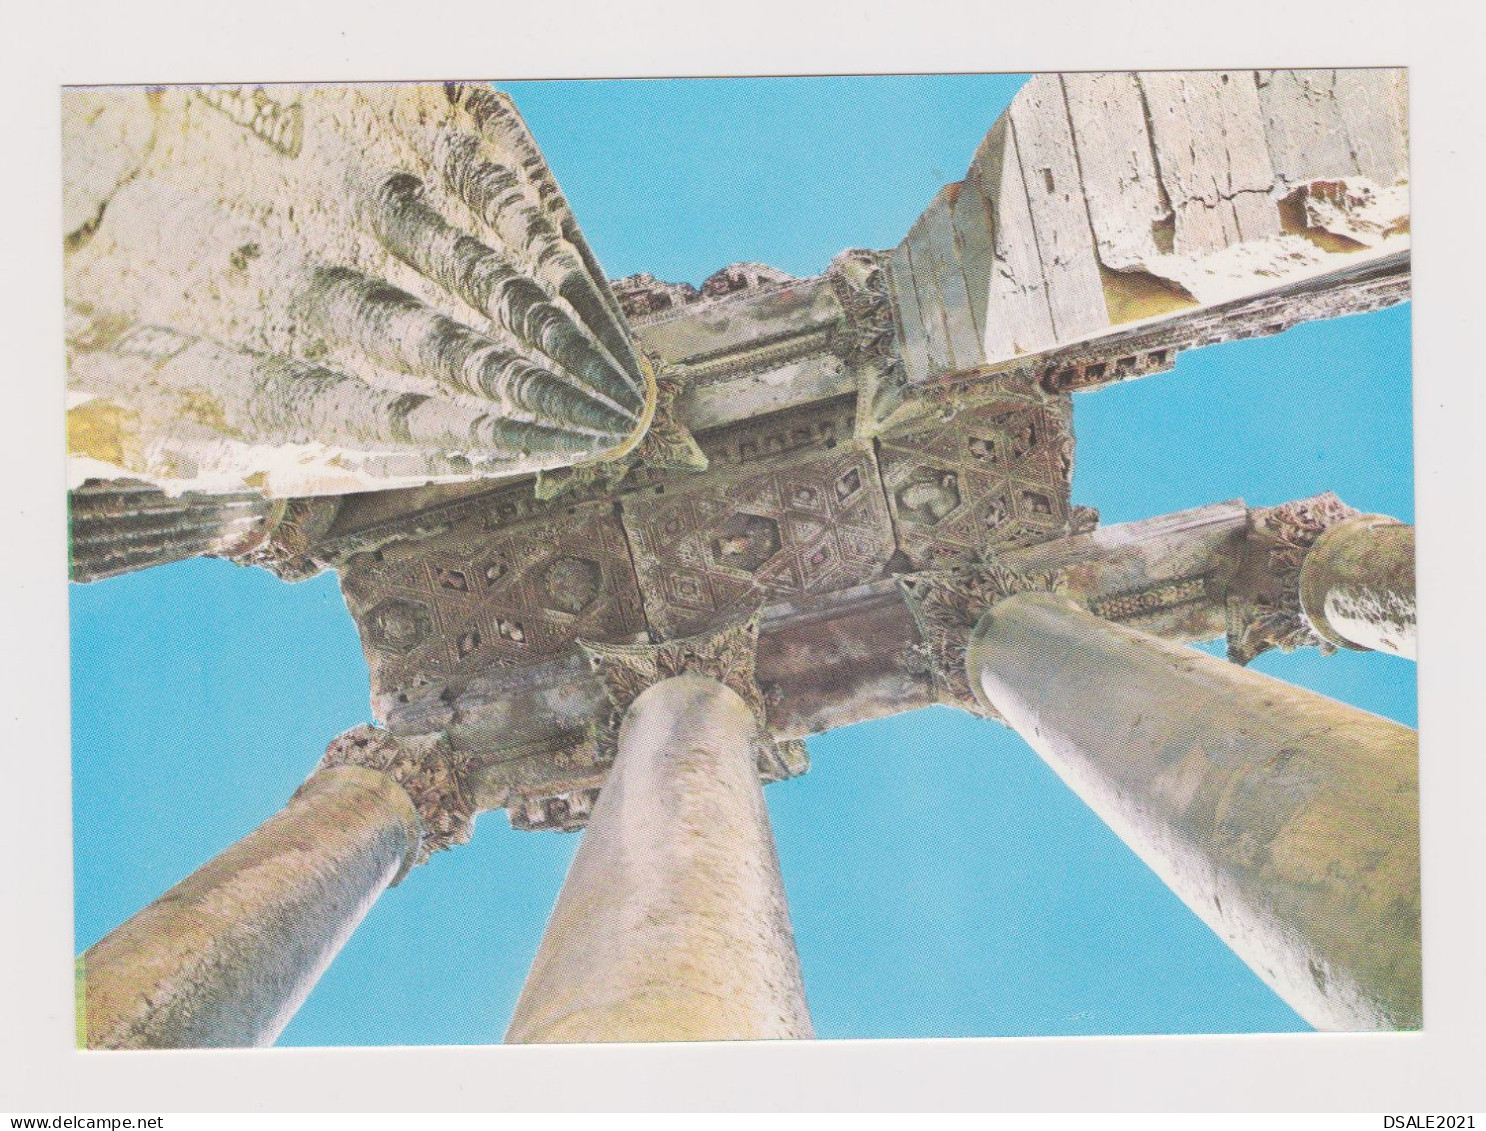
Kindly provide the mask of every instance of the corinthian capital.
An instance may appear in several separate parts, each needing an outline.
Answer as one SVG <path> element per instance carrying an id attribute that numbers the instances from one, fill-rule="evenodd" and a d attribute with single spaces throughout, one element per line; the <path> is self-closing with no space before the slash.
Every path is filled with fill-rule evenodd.
<path id="1" fill-rule="evenodd" d="M 966 673 L 966 655 L 970 635 L 985 612 L 1001 600 L 1022 592 L 1063 592 L 1065 579 L 1056 571 L 1021 573 L 992 563 L 907 574 L 898 579 L 923 641 L 918 647 L 928 660 L 936 692 L 942 701 L 980 715 L 987 712 L 976 700 Z"/>
<path id="2" fill-rule="evenodd" d="M 1308 551 L 1328 528 L 1361 514 L 1329 491 L 1314 497 L 1251 511 L 1247 555 L 1254 568 L 1247 570 L 1246 584 L 1230 592 L 1226 604 L 1228 659 L 1243 666 L 1273 647 L 1288 652 L 1300 647 L 1315 646 L 1328 655 L 1337 648 L 1317 632 L 1303 613 L 1300 595 L 1300 572 Z"/>
<path id="3" fill-rule="evenodd" d="M 398 736 L 372 726 L 360 725 L 331 741 L 318 767 L 322 769 L 349 764 L 379 771 L 391 777 L 406 791 L 419 814 L 423 843 L 415 863 L 424 863 L 430 854 L 470 840 L 476 809 L 468 784 L 474 756 L 453 751 L 443 735 Z"/>
<path id="4" fill-rule="evenodd" d="M 651 644 L 627 645 L 578 641 L 592 668 L 603 677 L 605 691 L 611 705 L 611 725 L 616 731 L 625 711 L 649 686 L 682 674 L 701 674 L 715 679 L 735 691 L 751 709 L 761 730 L 767 726 L 766 705 L 755 676 L 758 624 L 757 613 L 744 618 L 732 620 L 714 630 L 696 636 Z"/>
<path id="5" fill-rule="evenodd" d="M 611 711 L 605 725 L 596 728 L 600 748 L 611 758 L 620 725 L 628 708 L 646 689 L 668 678 L 685 674 L 704 675 L 719 681 L 737 693 L 749 707 L 756 721 L 755 752 L 761 777 L 767 782 L 799 775 L 809 766 L 803 741 L 794 740 L 775 741 L 768 725 L 768 696 L 756 680 L 756 660 L 759 631 L 758 614 L 730 621 L 705 634 L 647 645 L 625 645 L 578 641 L 594 670 L 602 676 Z"/>
<path id="6" fill-rule="evenodd" d="M 641 355 L 643 369 L 654 374 L 656 393 L 654 409 L 643 436 L 635 446 L 622 455 L 611 459 L 538 473 L 535 491 L 537 499 L 547 500 L 571 493 L 582 494 L 592 489 L 614 490 L 637 468 L 702 471 L 708 468 L 710 462 L 679 415 L 676 402 L 685 386 L 684 378 L 676 370 L 654 366 L 649 358 Z"/>

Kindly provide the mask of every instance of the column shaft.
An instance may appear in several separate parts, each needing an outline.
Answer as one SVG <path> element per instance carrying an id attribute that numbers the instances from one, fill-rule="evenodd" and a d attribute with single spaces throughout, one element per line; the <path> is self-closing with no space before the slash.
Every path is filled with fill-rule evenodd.
<path id="1" fill-rule="evenodd" d="M 1417 735 L 1407 727 L 1135 630 L 1103 621 L 1057 595 L 1025 592 L 999 602 L 982 618 L 971 639 L 966 670 L 975 689 L 1190 907 L 1304 1018 L 1321 1029 L 1414 1029 L 1421 1024 Z"/>
<path id="2" fill-rule="evenodd" d="M 375 900 L 417 854 L 420 835 L 417 813 L 403 788 L 385 774 L 351 765 L 318 771 L 283 810 L 91 947 L 81 958 L 87 1048 L 170 1048 L 271 1045 Z"/>
<path id="3" fill-rule="evenodd" d="M 150 485 L 135 481 L 89 481 L 70 492 L 70 577 L 76 582 L 90 582 L 153 566 L 205 555 L 231 556 L 253 548 L 268 536 L 276 509 L 275 501 L 250 493 L 170 497 Z"/>
<path id="4" fill-rule="evenodd" d="M 740 695 L 708 676 L 684 675 L 663 680 L 643 692 L 628 709 L 620 730 L 618 754 L 561 893 L 506 1037 L 512 1043 L 800 1038 L 812 1036 L 785 898 L 752 747 L 757 723 Z"/>
<path id="5" fill-rule="evenodd" d="M 1364 515 L 1336 524 L 1325 531 L 1307 553 L 1300 574 L 1300 599 L 1306 616 L 1319 635 L 1340 646 L 1381 651 L 1416 660 L 1415 528 L 1384 516 Z"/>

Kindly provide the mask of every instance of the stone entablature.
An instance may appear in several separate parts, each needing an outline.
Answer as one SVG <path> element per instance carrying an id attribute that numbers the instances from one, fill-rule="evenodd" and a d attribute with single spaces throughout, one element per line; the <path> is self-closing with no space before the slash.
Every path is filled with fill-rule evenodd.
<path id="1" fill-rule="evenodd" d="M 978 701 L 966 677 L 966 655 L 970 637 L 983 615 L 1001 600 L 1022 592 L 1065 593 L 1066 585 L 1056 572 L 1020 573 L 998 565 L 990 564 L 905 575 L 899 582 L 923 642 L 918 646 L 940 701 L 977 713 L 987 713 L 985 705 Z"/>

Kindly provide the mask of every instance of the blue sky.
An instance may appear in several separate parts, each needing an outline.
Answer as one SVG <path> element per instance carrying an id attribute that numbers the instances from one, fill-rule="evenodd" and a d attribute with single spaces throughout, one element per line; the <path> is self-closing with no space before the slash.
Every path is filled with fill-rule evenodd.
<path id="1" fill-rule="evenodd" d="M 939 707 L 811 738 L 812 771 L 767 791 L 816 1029 L 821 1037 L 962 1036 L 1291 1031 L 1307 1028 L 1078 801 L 1010 730 Z M 72 589 L 76 942 L 80 951 L 277 810 L 312 768 L 329 738 L 369 717 L 366 665 L 333 575 L 288 587 L 263 571 L 195 560 Z M 804 276 L 819 271 L 844 247 L 894 245 L 941 185 L 962 176 L 976 145 L 1023 80 L 1015 75 L 914 78 L 508 83 L 607 271 L 695 282 L 733 260 L 758 260 Z M 1174 372 L 1077 397 L 1075 496 L 1114 523 L 1236 497 L 1263 506 L 1332 489 L 1353 506 L 1413 520 L 1408 306 L 1181 355 Z M 480 817 L 472 843 L 439 855 L 380 900 L 280 1040 L 285 1045 L 488 1043 L 500 1040 L 577 839 L 573 835 L 517 833 L 495 812 Z M 1387 655 L 1262 655 L 1254 668 L 1414 725 L 1415 666 Z"/>

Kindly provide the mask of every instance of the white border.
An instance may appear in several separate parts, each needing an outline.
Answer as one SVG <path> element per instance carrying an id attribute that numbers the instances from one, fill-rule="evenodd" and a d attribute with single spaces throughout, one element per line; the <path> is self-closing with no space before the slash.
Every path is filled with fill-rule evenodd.
<path id="1" fill-rule="evenodd" d="M 880 4 L 761 0 L 708 3 L 444 0 L 434 4 L 297 0 L 74 2 L 59 12 L 36 0 L 7 8 L 4 281 L 6 616 L 3 801 L 9 834 L 0 931 L 0 1111 L 72 1111 L 793 1109 L 1460 1111 L 1485 1107 L 1483 851 L 1486 751 L 1478 720 L 1485 624 L 1469 587 L 1486 554 L 1476 498 L 1486 410 L 1477 340 L 1482 252 L 1482 19 L 1475 5 L 1369 0 L 1310 5 L 1289 0 L 1227 0 L 1200 6 L 1175 0 L 1052 0 L 1031 4 Z M 1028 1039 L 775 1045 L 82 1054 L 72 1051 L 71 906 L 57 89 L 62 82 L 429 79 L 575 76 L 979 71 L 1409 64 L 1414 124 L 1415 367 L 1423 653 L 1421 696 L 1424 802 L 1426 1031 L 1423 1035 Z M 1316 429 L 1327 430 L 1325 405 L 1316 406 Z"/>

